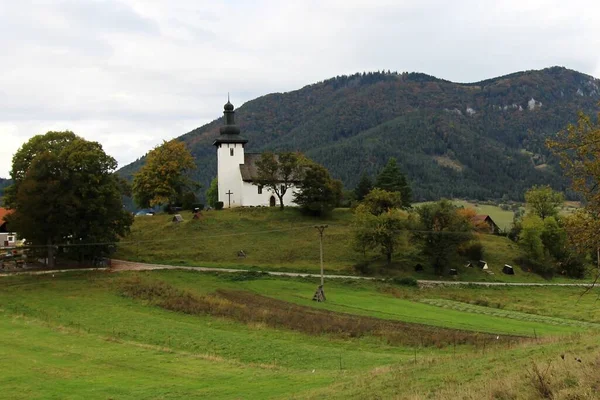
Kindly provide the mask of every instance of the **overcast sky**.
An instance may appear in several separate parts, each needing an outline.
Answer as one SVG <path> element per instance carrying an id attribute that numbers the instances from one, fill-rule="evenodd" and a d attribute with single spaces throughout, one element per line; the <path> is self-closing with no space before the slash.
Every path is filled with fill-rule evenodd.
<path id="1" fill-rule="evenodd" d="M 229 91 L 235 106 L 267 93 L 289 91 L 337 75 L 373 70 L 420 71 L 453 81 L 470 82 L 518 71 L 559 65 L 600 77 L 600 1 L 528 0 L 372 0 L 266 1 L 166 0 L 50 1 L 0 0 L 0 177 L 7 177 L 13 153 L 33 135 L 66 128 L 90 140 L 98 141 L 122 166 L 136 159 L 165 139 L 176 137 L 220 116 Z"/>

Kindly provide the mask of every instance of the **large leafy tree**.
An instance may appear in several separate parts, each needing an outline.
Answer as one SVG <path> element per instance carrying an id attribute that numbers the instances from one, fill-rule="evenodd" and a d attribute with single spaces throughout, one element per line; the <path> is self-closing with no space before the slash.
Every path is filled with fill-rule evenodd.
<path id="1" fill-rule="evenodd" d="M 379 188 L 375 188 L 364 198 L 361 204 L 364 207 L 372 214 L 376 216 L 389 211 L 395 208 L 401 208 L 402 204 L 401 194 L 398 192 L 390 192 Z"/>
<path id="2" fill-rule="evenodd" d="M 376 178 L 375 187 L 391 192 L 398 192 L 401 194 L 402 202 L 402 206 L 405 208 L 410 207 L 412 194 L 411 189 L 405 176 L 398 167 L 396 159 L 392 157 L 390 158 L 385 166 Z"/>
<path id="3" fill-rule="evenodd" d="M 326 168 L 319 164 L 312 162 L 308 162 L 303 169 L 302 174 L 302 179 L 298 185 L 298 191 L 294 197 L 294 202 L 305 212 L 309 214 L 321 216 L 328 214 L 341 202 L 343 185 L 340 181 L 332 178 Z"/>
<path id="4" fill-rule="evenodd" d="M 566 129 L 560 132 L 554 138 L 547 140 L 547 145 L 554 154 L 558 156 L 566 175 L 571 178 L 573 191 L 579 193 L 585 201 L 585 206 L 574 214 L 564 219 L 564 223 L 571 248 L 575 250 L 581 255 L 592 253 L 598 257 L 600 266 L 600 226 L 598 222 L 600 218 L 600 157 L 600 113 L 594 118 L 580 112 L 577 122 L 569 125 Z"/>
<path id="5" fill-rule="evenodd" d="M 565 199 L 563 194 L 555 191 L 549 186 L 534 186 L 525 193 L 525 198 L 527 207 L 530 212 L 536 215 L 543 220 L 548 217 L 557 217 L 559 213 L 560 208 L 563 204 Z"/>
<path id="6" fill-rule="evenodd" d="M 547 186 L 535 186 L 525 193 L 527 214 L 517 222 L 519 230 L 518 237 L 518 242 L 525 251 L 527 255 L 528 262 L 535 272 L 545 275 L 550 275 L 554 273 L 555 269 L 562 273 L 577 277 L 583 273 L 583 265 L 580 257 L 567 246 L 568 233 L 565 227 L 565 218 L 559 215 L 559 211 L 564 201 L 563 193 L 556 192 Z"/>
<path id="7" fill-rule="evenodd" d="M 430 259 L 436 273 L 442 276 L 446 266 L 452 263 L 457 256 L 459 249 L 473 239 L 472 227 L 470 221 L 460 212 L 458 207 L 454 206 L 450 201 L 444 199 L 435 203 L 427 204 L 418 208 L 417 211 L 419 218 L 420 227 L 414 231 L 414 237 L 422 244 L 422 253 Z"/>
<path id="8" fill-rule="evenodd" d="M 48 252 L 49 267 L 54 267 L 56 245 L 64 247 L 63 254 L 71 255 L 81 260 L 107 254 L 110 249 L 108 243 L 113 243 L 128 232 L 133 219 L 123 208 L 121 197 L 121 184 L 114 172 L 117 166 L 115 159 L 105 154 L 100 144 L 87 141 L 71 132 L 51 132 L 33 137 L 14 154 L 11 173 L 14 183 L 9 189 L 6 201 L 8 206 L 16 211 L 8 217 L 11 227 L 32 246 L 44 246 Z"/>
<path id="9" fill-rule="evenodd" d="M 174 204 L 181 200 L 186 192 L 194 191 L 198 186 L 185 174 L 196 167 L 193 157 L 184 143 L 176 140 L 164 141 L 162 145 L 156 147 L 147 154 L 145 165 L 134 175 L 132 191 L 136 204 L 141 207 L 152 207 L 157 205 Z"/>
<path id="10" fill-rule="evenodd" d="M 269 152 L 261 153 L 260 159 L 256 161 L 257 171 L 257 175 L 252 184 L 270 189 L 279 199 L 280 207 L 283 211 L 284 205 L 283 198 L 289 189 L 301 181 L 303 169 L 303 158 L 299 153 L 287 152 L 276 154 Z"/>
<path id="11" fill-rule="evenodd" d="M 387 264 L 391 265 L 393 255 L 401 244 L 403 239 L 402 232 L 406 230 L 409 224 L 408 214 L 405 212 L 396 208 L 392 208 L 374 215 L 369 208 L 363 204 L 360 204 L 355 211 L 354 226 L 354 239 L 355 247 L 364 253 L 368 250 L 379 249 L 382 254 L 386 257 Z"/>

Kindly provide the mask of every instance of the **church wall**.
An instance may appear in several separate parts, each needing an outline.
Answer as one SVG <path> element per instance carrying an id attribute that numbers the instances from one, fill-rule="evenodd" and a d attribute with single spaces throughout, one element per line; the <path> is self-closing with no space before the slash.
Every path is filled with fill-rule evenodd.
<path id="1" fill-rule="evenodd" d="M 241 191 L 242 183 L 239 165 L 244 163 L 244 151 L 243 144 L 237 143 L 221 143 L 217 149 L 218 167 L 218 199 L 224 203 L 224 208 L 229 208 L 229 197 L 226 193 L 231 191 L 231 208 L 242 205 L 242 195 Z M 230 154 L 233 149 L 233 155 Z"/>
<path id="2" fill-rule="evenodd" d="M 276 206 L 279 206 L 279 200 L 277 196 L 267 188 L 262 188 L 262 194 L 258 194 L 258 187 L 249 182 L 242 182 L 242 202 L 243 206 L 269 206 L 271 196 L 274 196 L 276 201 Z M 284 206 L 297 206 L 293 201 L 295 190 L 294 187 L 290 187 L 284 196 Z"/>

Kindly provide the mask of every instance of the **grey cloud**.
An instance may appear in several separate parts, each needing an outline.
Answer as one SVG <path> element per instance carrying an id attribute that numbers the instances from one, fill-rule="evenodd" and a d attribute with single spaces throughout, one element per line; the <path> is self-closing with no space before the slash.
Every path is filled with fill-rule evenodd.
<path id="1" fill-rule="evenodd" d="M 160 30 L 157 23 L 142 16 L 137 13 L 129 6 L 123 2 L 111 0 L 84 1 L 79 0 L 62 1 L 56 8 L 69 22 L 70 24 L 77 25 L 82 28 L 83 33 L 91 31 L 95 33 L 108 32 L 113 32 L 158 34 Z"/>

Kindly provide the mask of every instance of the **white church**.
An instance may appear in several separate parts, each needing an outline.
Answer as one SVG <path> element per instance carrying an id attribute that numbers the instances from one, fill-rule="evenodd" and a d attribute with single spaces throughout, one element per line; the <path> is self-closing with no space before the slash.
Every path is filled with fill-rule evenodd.
<path id="1" fill-rule="evenodd" d="M 234 106 L 228 101 L 224 107 L 224 125 L 220 127 L 220 134 L 213 144 L 217 150 L 217 156 L 218 168 L 217 172 L 218 184 L 218 199 L 224 203 L 224 208 L 230 208 L 248 206 L 279 206 L 279 200 L 275 193 L 269 189 L 257 185 L 253 183 L 257 176 L 257 170 L 256 161 L 260 160 L 261 153 L 245 153 L 245 146 L 248 141 L 240 135 L 240 129 L 235 123 L 235 115 Z M 288 189 L 283 198 L 284 206 L 296 206 L 293 200 L 296 189 L 293 185 Z"/>

